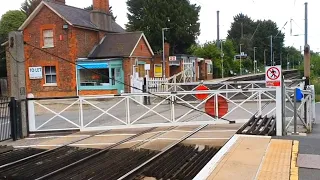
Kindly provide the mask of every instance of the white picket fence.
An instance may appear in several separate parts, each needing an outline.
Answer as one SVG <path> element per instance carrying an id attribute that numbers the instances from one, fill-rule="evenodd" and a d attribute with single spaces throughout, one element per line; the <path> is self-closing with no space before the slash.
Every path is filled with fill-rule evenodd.
<path id="1" fill-rule="evenodd" d="M 194 82 L 194 79 L 192 75 L 193 71 L 192 68 L 189 68 L 179 73 L 174 75 L 169 78 L 147 78 L 147 91 L 152 92 L 164 92 L 173 91 L 173 90 L 170 85 L 170 88 L 168 84 L 169 83 L 181 83 Z"/>

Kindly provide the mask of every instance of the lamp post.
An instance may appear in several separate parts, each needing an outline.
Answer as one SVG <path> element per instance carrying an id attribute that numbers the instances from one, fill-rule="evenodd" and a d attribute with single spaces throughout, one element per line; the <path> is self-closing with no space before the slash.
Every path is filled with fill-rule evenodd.
<path id="1" fill-rule="evenodd" d="M 256 73 L 257 69 L 257 64 L 255 56 L 256 48 L 258 47 L 254 47 L 254 75 Z"/>
<path id="2" fill-rule="evenodd" d="M 165 49 L 164 44 L 165 43 L 164 38 L 165 40 L 165 32 L 163 31 L 171 29 L 169 28 L 162 28 L 162 35 L 163 49 L 163 54 L 162 52 L 163 56 L 162 58 L 163 66 L 162 64 L 163 68 L 162 67 L 163 71 L 163 78 L 165 78 L 165 69 L 166 71 L 165 64 L 165 51 L 164 53 Z"/>
<path id="3" fill-rule="evenodd" d="M 274 55 L 276 51 L 274 51 L 273 54 L 272 61 L 272 65 L 270 66 L 274 66 L 275 64 L 275 55 Z"/>
<path id="4" fill-rule="evenodd" d="M 242 67 L 241 57 L 242 55 L 241 48 L 243 44 L 240 44 L 240 77 L 242 74 L 242 68 L 241 65 Z"/>

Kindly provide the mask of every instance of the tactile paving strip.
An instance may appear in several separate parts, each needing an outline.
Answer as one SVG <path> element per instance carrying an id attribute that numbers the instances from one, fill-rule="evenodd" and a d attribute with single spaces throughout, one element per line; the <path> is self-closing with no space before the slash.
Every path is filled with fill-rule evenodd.
<path id="1" fill-rule="evenodd" d="M 291 163 L 292 141 L 290 140 L 271 140 L 267 151 L 263 161 L 262 164 L 260 171 L 257 178 L 259 180 L 268 180 L 272 179 L 281 180 L 288 180 L 290 179 Z"/>

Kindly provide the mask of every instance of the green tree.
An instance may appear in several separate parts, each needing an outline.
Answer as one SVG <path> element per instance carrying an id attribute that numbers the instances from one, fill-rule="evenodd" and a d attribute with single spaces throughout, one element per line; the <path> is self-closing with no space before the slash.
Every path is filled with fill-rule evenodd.
<path id="1" fill-rule="evenodd" d="M 26 15 L 22 12 L 18 10 L 10 10 L 12 11 L 7 11 L 6 13 L 2 15 L 0 22 L 0 44 L 1 44 L 7 40 L 8 34 L 10 31 L 14 31 L 18 29 L 26 19 Z M 0 47 L 0 77 L 5 77 L 6 75 L 6 68 L 5 53 L 5 49 L 4 47 Z"/>
<path id="2" fill-rule="evenodd" d="M 23 11 L 27 16 L 28 17 L 36 8 L 41 2 L 43 0 L 25 0 L 21 5 L 21 11 Z"/>
<path id="3" fill-rule="evenodd" d="M 166 41 L 170 43 L 171 47 L 171 52 L 176 53 L 186 53 L 189 47 L 193 44 L 195 44 L 196 39 L 200 33 L 200 28 L 199 17 L 200 7 L 195 4 L 190 4 L 189 0 L 154 0 L 150 1 L 142 0 L 128 0 L 127 3 L 129 13 L 127 15 L 129 21 L 126 27 L 128 31 L 143 31 L 146 35 L 152 47 L 155 52 L 162 51 L 162 28 L 171 28 L 165 32 Z"/>
<path id="4" fill-rule="evenodd" d="M 282 57 L 284 49 L 283 50 L 284 35 L 278 28 L 276 23 L 270 20 L 260 20 L 254 21 L 248 16 L 243 14 L 239 14 L 234 17 L 234 21 L 231 25 L 231 29 L 228 32 L 228 36 L 227 38 L 233 41 L 237 48 L 237 52 L 241 51 L 240 50 L 240 44 L 242 44 L 242 52 L 248 55 L 248 60 L 254 60 L 254 47 L 256 47 L 256 59 L 258 62 L 258 66 L 264 66 L 264 60 L 266 60 L 266 64 L 269 65 L 271 64 L 270 46 L 270 36 L 273 35 L 273 45 L 274 59 L 277 65 L 281 64 L 280 60 Z M 253 64 L 252 62 L 249 64 Z"/>
<path id="5" fill-rule="evenodd" d="M 112 6 L 109 7 L 109 12 L 111 15 L 113 20 L 116 21 L 117 16 L 114 16 L 112 9 Z M 93 10 L 93 5 L 90 5 L 90 6 L 83 8 L 86 10 L 90 10 L 88 11 Z"/>

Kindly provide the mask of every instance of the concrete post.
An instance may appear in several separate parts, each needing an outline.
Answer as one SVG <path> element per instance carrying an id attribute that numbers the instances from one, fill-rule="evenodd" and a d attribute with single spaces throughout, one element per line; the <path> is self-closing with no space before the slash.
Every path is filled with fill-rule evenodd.
<path id="1" fill-rule="evenodd" d="M 20 100 L 21 102 L 21 113 L 22 133 L 23 137 L 27 136 L 28 130 L 27 128 L 26 105 L 25 101 L 21 101 L 26 99 L 26 92 L 25 67 L 24 46 L 23 36 L 22 32 L 10 32 L 9 35 L 9 51 L 10 55 L 8 60 L 7 60 L 9 64 L 10 72 L 8 79 L 11 83 L 10 84 L 10 91 L 11 89 L 10 95 L 11 97 L 15 97 L 18 101 Z"/>
<path id="2" fill-rule="evenodd" d="M 34 101 L 32 100 L 30 100 L 26 103 L 28 103 L 28 117 L 29 127 L 29 131 L 33 132 L 36 131 L 35 116 L 35 112 Z M 27 97 L 30 98 L 34 98 L 34 95 L 30 93 Z"/>
<path id="3" fill-rule="evenodd" d="M 282 95 L 283 91 L 283 84 L 282 71 L 280 71 L 280 86 L 278 87 L 276 87 L 276 135 L 278 136 L 282 136 L 283 134 L 283 101 Z M 280 66 L 279 69 L 281 70 Z"/>

